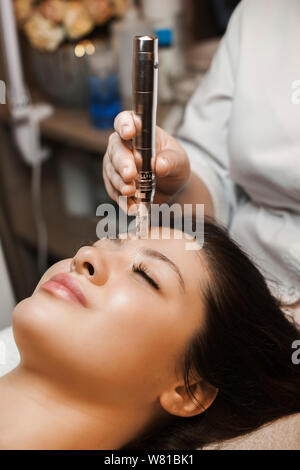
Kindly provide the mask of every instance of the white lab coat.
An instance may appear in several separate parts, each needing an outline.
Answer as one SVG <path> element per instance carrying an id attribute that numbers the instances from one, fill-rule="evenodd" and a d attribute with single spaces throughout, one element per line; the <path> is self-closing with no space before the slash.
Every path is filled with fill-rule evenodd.
<path id="1" fill-rule="evenodd" d="M 186 108 L 184 122 L 178 133 L 178 137 L 190 158 L 192 170 L 203 179 L 211 193 L 217 220 L 228 226 L 231 234 L 242 246 L 262 270 L 272 291 L 286 303 L 292 303 L 300 299 L 300 103 L 300 87 L 298 91 L 300 76 L 300 0 L 243 0 L 236 9 L 208 72 Z"/>

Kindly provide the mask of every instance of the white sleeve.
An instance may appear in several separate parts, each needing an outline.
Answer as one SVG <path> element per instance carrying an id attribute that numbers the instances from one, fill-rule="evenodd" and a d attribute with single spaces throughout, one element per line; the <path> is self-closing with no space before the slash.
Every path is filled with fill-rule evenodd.
<path id="1" fill-rule="evenodd" d="M 229 175 L 228 136 L 228 131 L 234 93 L 239 49 L 241 13 L 244 1 L 238 6 L 232 16 L 225 34 L 221 41 L 209 70 L 186 107 L 183 124 L 177 132 L 176 137 L 189 156 L 192 171 L 204 181 L 211 195 L 213 201 L 216 220 L 227 226 L 230 222 L 231 217 L 235 202 L 235 186 Z"/>

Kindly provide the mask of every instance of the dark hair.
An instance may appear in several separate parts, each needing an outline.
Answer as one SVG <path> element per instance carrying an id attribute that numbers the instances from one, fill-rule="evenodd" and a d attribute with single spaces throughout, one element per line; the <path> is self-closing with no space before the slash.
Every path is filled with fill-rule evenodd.
<path id="1" fill-rule="evenodd" d="M 226 2 L 225 2 L 227 6 L 233 9 L 234 8 L 240 3 L 240 0 L 226 0 Z"/>
<path id="2" fill-rule="evenodd" d="M 204 226 L 204 245 L 200 253 L 201 262 L 205 264 L 208 280 L 207 285 L 202 290 L 205 306 L 205 321 L 188 346 L 183 359 L 183 366 L 186 388 L 192 396 L 189 384 L 190 371 L 195 370 L 198 375 L 208 383 L 218 388 L 218 394 L 212 405 L 203 413 L 191 418 L 170 417 L 167 423 L 146 432 L 139 438 L 129 444 L 126 449 L 196 449 L 208 444 L 225 440 L 248 433 L 271 421 L 300 411 L 300 367 L 292 363 L 292 343 L 300 337 L 299 331 L 293 322 L 283 314 L 280 303 L 271 293 L 262 274 L 237 244 L 232 241 L 225 230 L 206 219 Z"/>

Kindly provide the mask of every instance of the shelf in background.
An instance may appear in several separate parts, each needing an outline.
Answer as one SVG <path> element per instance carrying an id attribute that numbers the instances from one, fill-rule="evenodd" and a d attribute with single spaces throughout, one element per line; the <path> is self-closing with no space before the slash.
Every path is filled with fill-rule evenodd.
<path id="1" fill-rule="evenodd" d="M 54 113 L 49 117 L 40 122 L 41 135 L 44 137 L 89 151 L 104 154 L 107 146 L 109 136 L 113 131 L 113 129 L 104 130 L 93 127 L 90 118 L 88 109 L 82 108 L 76 108 L 54 105 Z M 7 105 L 0 105 L 0 120 L 10 122 L 10 117 Z M 158 124 L 161 123 L 170 108 L 171 107 L 165 105 L 158 108 Z M 45 102 L 45 98 L 41 101 Z M 37 102 L 36 98 L 34 101 Z"/>
<path id="2" fill-rule="evenodd" d="M 73 145 L 89 151 L 100 153 L 104 153 L 107 145 L 108 138 L 112 131 L 113 130 L 103 130 L 93 127 L 91 123 L 88 111 L 84 109 L 60 107 L 55 107 L 55 111 L 53 115 L 41 122 L 41 131 L 43 136 L 58 141 Z"/>
<path id="3" fill-rule="evenodd" d="M 107 145 L 108 138 L 112 130 L 103 130 L 93 127 L 90 121 L 89 112 L 85 109 L 58 106 L 54 106 L 54 113 L 49 117 L 41 121 L 40 126 L 42 136 L 63 143 L 72 145 L 85 150 L 100 153 L 104 153 Z M 10 119 L 7 105 L 0 105 L 0 120 L 9 121 Z"/>

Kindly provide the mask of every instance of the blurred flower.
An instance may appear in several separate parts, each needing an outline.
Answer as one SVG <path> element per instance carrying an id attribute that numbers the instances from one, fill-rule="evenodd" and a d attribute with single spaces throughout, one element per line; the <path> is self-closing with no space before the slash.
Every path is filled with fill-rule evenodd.
<path id="1" fill-rule="evenodd" d="M 65 8 L 66 4 L 64 0 L 46 0 L 39 5 L 39 10 L 43 15 L 46 18 L 56 23 L 62 22 L 65 14 Z"/>
<path id="2" fill-rule="evenodd" d="M 92 19 L 87 10 L 81 2 L 77 1 L 70 1 L 66 3 L 65 15 L 63 20 L 66 30 L 67 34 L 70 38 L 75 39 L 79 38 L 90 32 L 93 28 L 95 24 Z"/>
<path id="3" fill-rule="evenodd" d="M 34 0 L 15 0 L 14 3 L 14 7 L 17 20 L 20 24 L 27 20 L 32 12 L 33 8 L 33 4 Z"/>
<path id="4" fill-rule="evenodd" d="M 99 25 L 103 24 L 107 21 L 112 17 L 114 13 L 111 4 L 110 0 L 83 0 L 83 2 L 86 7 L 87 8 L 88 12 L 95 23 Z"/>
<path id="5" fill-rule="evenodd" d="M 128 1 L 126 0 L 13 0 L 17 19 L 19 24 L 21 25 L 33 46 L 40 50 L 52 51 L 58 48 L 62 41 L 67 38 L 73 40 L 79 39 L 90 33 L 96 25 L 102 25 L 112 18 L 117 16 L 121 16 L 125 13 Z"/>
<path id="6" fill-rule="evenodd" d="M 24 25 L 24 29 L 29 39 L 31 44 L 36 48 L 40 50 L 52 51 L 56 49 L 61 42 L 63 41 L 64 37 L 64 29 L 62 26 L 56 25 L 54 23 L 47 19 L 39 13 L 35 13 Z"/>

